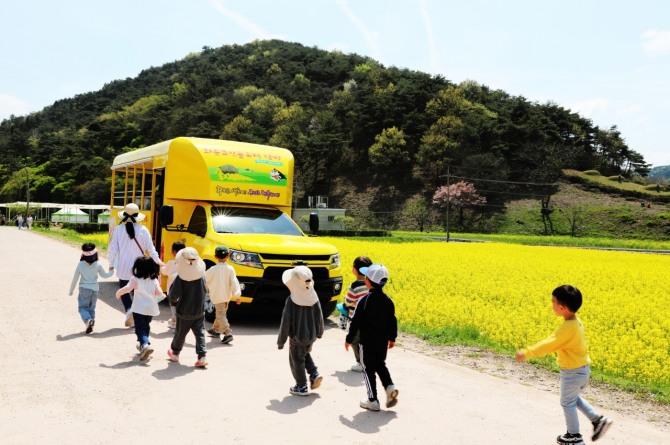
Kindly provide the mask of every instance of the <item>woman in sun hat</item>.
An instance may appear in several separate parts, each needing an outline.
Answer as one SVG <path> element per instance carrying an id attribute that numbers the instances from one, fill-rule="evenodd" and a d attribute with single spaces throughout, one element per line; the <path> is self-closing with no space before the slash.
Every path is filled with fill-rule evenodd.
<path id="1" fill-rule="evenodd" d="M 145 226 L 138 223 L 145 219 L 145 215 L 139 212 L 138 205 L 129 202 L 122 211 L 118 213 L 121 223 L 114 229 L 108 249 L 110 270 L 116 270 L 120 288 L 125 287 L 133 276 L 132 271 L 133 265 L 137 257 L 148 255 L 161 267 L 163 264 L 153 244 L 149 230 Z M 133 323 L 132 313 L 130 309 L 132 305 L 131 293 L 120 296 L 123 304 L 125 313 L 125 326 L 130 327 Z"/>

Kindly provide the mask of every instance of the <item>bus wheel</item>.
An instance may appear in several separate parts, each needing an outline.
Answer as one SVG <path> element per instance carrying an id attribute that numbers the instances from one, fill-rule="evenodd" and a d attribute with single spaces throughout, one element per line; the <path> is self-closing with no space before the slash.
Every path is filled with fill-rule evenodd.
<path id="1" fill-rule="evenodd" d="M 322 308 L 323 316 L 324 320 L 331 316 L 335 310 L 337 302 L 335 301 L 329 301 L 321 304 Z"/>

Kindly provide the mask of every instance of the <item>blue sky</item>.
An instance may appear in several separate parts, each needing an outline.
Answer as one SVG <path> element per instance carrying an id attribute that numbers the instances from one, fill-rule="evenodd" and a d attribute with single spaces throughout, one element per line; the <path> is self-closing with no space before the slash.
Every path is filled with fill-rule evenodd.
<path id="1" fill-rule="evenodd" d="M 630 147 L 644 155 L 647 162 L 657 165 L 670 165 L 670 146 L 668 135 L 670 97 L 670 2 L 663 0 L 508 0 L 117 0 L 108 2 L 85 0 L 0 0 L 0 120 L 40 110 L 57 100 L 100 89 L 107 82 L 136 76 L 144 69 L 181 59 L 205 46 L 214 48 L 230 44 L 244 44 L 257 39 L 275 38 L 325 49 L 370 56 L 383 64 L 441 75 L 452 82 L 470 80 L 542 103 L 551 101 L 586 116 L 603 129 L 616 124 Z"/>

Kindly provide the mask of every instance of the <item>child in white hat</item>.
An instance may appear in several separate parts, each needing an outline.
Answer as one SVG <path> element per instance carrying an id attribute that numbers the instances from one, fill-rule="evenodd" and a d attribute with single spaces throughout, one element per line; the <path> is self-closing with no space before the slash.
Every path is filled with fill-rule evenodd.
<path id="1" fill-rule="evenodd" d="M 376 376 L 378 375 L 387 395 L 386 407 L 390 408 L 397 404 L 398 391 L 395 386 L 385 362 L 387 355 L 387 350 L 394 347 L 397 334 L 397 322 L 393 301 L 383 292 L 383 286 L 387 283 L 389 276 L 388 270 L 382 264 L 373 264 L 368 267 L 363 267 L 358 271 L 365 276 L 365 283 L 370 292 L 358 301 L 345 342 L 345 349 L 348 350 L 356 336 L 360 331 L 360 354 L 367 390 L 367 398 L 360 401 L 360 407 L 373 411 L 380 411 L 380 403 L 377 397 Z"/>
<path id="2" fill-rule="evenodd" d="M 196 339 L 196 351 L 198 358 L 195 364 L 196 367 L 205 368 L 208 364 L 206 357 L 207 351 L 205 336 L 204 317 L 204 309 L 206 294 L 204 276 L 206 268 L 204 261 L 199 257 L 197 250 L 191 247 L 186 247 L 178 252 L 176 258 L 176 265 L 177 275 L 169 291 L 170 304 L 175 306 L 177 320 L 175 333 L 168 354 L 169 359 L 174 362 L 179 362 L 179 355 L 183 348 L 188 331 L 192 331 Z"/>
<path id="3" fill-rule="evenodd" d="M 295 386 L 290 387 L 289 392 L 294 395 L 305 396 L 309 393 L 307 385 L 306 370 L 309 375 L 310 389 L 315 389 L 319 387 L 322 381 L 322 377 L 319 373 L 311 355 L 313 343 L 323 335 L 324 329 L 323 315 L 318 297 L 315 291 L 312 272 L 307 266 L 298 266 L 284 272 L 282 277 L 283 283 L 290 289 L 290 296 L 286 300 L 282 316 L 277 343 L 280 350 L 289 339 L 289 361 L 292 374 L 295 380 Z"/>

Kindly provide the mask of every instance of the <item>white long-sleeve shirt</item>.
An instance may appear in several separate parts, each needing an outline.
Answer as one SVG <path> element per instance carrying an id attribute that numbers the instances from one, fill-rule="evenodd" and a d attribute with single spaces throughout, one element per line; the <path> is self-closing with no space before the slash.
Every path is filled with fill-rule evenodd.
<path id="1" fill-rule="evenodd" d="M 150 316 L 156 316 L 160 314 L 160 310 L 158 304 L 158 299 L 165 296 L 157 279 L 139 279 L 133 276 L 129 281 L 127 285 L 119 289 L 116 294 L 118 296 L 134 291 L 133 300 L 130 310 L 135 313 Z"/>
<path id="2" fill-rule="evenodd" d="M 176 264 L 176 260 L 170 260 L 163 265 L 160 270 L 163 275 L 167 276 L 167 290 L 168 292 L 177 275 Z"/>
<path id="3" fill-rule="evenodd" d="M 161 264 L 159 256 L 153 244 L 150 233 L 146 227 L 140 224 L 134 223 L 135 237 L 143 251 L 141 251 L 136 242 L 128 236 L 124 223 L 119 225 L 114 229 L 108 249 L 110 265 L 115 268 L 117 277 L 122 280 L 129 280 L 133 277 L 132 272 L 132 268 L 136 258 L 143 255 L 146 250 L 156 263 Z"/>
<path id="4" fill-rule="evenodd" d="M 205 282 L 209 292 L 211 302 L 214 304 L 224 303 L 229 301 L 234 297 L 240 297 L 241 291 L 234 268 L 225 262 L 220 262 L 205 272 Z"/>

